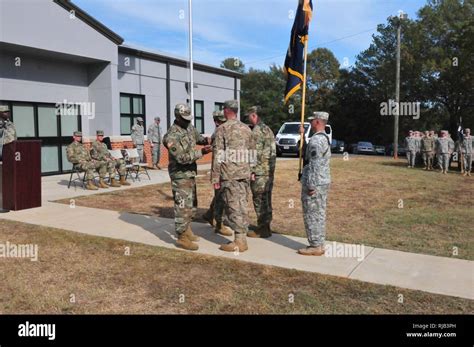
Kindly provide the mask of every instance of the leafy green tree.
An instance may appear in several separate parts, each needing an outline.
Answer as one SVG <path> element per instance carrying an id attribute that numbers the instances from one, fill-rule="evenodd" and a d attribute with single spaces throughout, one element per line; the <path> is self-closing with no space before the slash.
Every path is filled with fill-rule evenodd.
<path id="1" fill-rule="evenodd" d="M 245 73 L 245 66 L 243 62 L 240 59 L 236 58 L 226 58 L 221 64 L 220 66 L 223 68 L 241 73 Z"/>

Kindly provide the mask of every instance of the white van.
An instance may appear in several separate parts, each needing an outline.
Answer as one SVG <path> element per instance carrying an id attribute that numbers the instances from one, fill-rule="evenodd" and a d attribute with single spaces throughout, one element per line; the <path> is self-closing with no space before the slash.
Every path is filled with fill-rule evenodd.
<path id="1" fill-rule="evenodd" d="M 299 135 L 300 122 L 285 122 L 281 127 L 275 137 L 277 153 L 278 156 L 280 156 L 284 153 L 290 153 L 299 154 L 299 149 L 300 133 Z M 306 143 L 309 139 L 310 133 L 310 125 L 309 121 L 304 123 L 305 135 L 305 139 Z M 328 136 L 331 144 L 332 142 L 332 129 L 330 125 L 326 125 L 325 131 Z"/>

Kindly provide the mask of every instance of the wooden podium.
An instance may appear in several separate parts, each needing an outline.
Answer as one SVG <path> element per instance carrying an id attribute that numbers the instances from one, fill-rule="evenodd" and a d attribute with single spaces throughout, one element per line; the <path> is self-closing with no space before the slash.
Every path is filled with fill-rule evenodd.
<path id="1" fill-rule="evenodd" d="M 0 169 L 0 186 L 1 194 L 0 201 L 0 208 L 8 210 L 22 210 L 41 206 L 41 141 L 33 140 L 31 141 L 14 141 L 11 143 L 3 146 L 3 154 L 2 163 Z"/>

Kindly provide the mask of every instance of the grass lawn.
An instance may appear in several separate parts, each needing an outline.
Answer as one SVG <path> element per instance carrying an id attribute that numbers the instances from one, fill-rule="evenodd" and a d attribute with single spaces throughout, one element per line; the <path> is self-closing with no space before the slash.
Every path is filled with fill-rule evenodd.
<path id="1" fill-rule="evenodd" d="M 470 177 L 462 177 L 457 171 L 444 176 L 436 172 L 427 172 L 421 169 L 407 169 L 404 160 L 395 161 L 386 157 L 351 156 L 348 161 L 339 156 L 332 159 L 331 164 L 333 182 L 329 194 L 327 224 L 327 240 L 363 244 L 371 246 L 434 255 L 474 260 L 474 179 Z M 173 218 L 174 214 L 170 183 L 84 197 L 75 199 L 76 205 L 147 214 Z M 272 227 L 276 232 L 299 236 L 305 236 L 300 198 L 300 184 L 296 181 L 298 160 L 278 160 L 273 196 L 274 219 Z M 213 194 L 208 175 L 205 171 L 198 179 L 198 191 L 199 209 L 196 220 L 200 221 L 200 216 L 208 207 Z M 256 223 L 253 207 L 249 204 L 251 223 Z M 457 255 L 453 255 L 453 251 L 457 251 Z"/>
<path id="2" fill-rule="evenodd" d="M 61 230 L 2 220 L 0 224 L 0 243 L 8 242 L 16 244 L 38 244 L 39 261 L 35 262 L 25 259 L 0 258 L 0 314 L 38 313 L 187 313 L 232 314 L 309 313 L 364 314 L 376 313 L 439 314 L 468 314 L 474 312 L 474 301 L 367 283 L 335 277 L 242 262 L 235 260 L 199 255 L 181 251 L 131 243 L 123 241 L 89 236 Z M 126 246 L 130 251 L 130 255 L 125 255 Z M 403 304 L 398 301 L 403 294 Z"/>

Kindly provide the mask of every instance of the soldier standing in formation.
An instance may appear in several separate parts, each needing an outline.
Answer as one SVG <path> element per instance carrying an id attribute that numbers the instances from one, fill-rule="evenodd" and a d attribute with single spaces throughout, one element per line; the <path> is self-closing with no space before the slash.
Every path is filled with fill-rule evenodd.
<path id="1" fill-rule="evenodd" d="M 408 168 L 413 168 L 415 167 L 415 163 L 417 147 L 417 141 L 414 136 L 414 133 L 411 129 L 408 136 L 405 139 L 405 145 L 406 155 L 408 163 Z"/>
<path id="2" fill-rule="evenodd" d="M 464 131 L 464 136 L 460 146 L 464 161 L 464 171 L 463 176 L 471 176 L 472 165 L 473 143 L 473 138 L 470 134 L 470 130 L 471 129 L 467 128 Z"/>
<path id="3" fill-rule="evenodd" d="M 441 173 L 447 174 L 449 167 L 449 163 L 450 157 L 454 149 L 454 141 L 448 137 L 448 131 L 442 129 L 441 133 L 441 137 L 437 139 L 435 147 L 438 159 L 438 164 L 441 169 Z"/>
<path id="4" fill-rule="evenodd" d="M 330 174 L 330 170 L 331 146 L 329 138 L 325 132 L 325 127 L 329 118 L 329 114 L 325 112 L 314 112 L 312 116 L 308 117 L 314 134 L 310 139 L 305 152 L 306 161 L 308 164 L 304 166 L 301 178 L 302 189 L 301 194 L 304 222 L 309 243 L 309 247 L 298 250 L 299 254 L 310 256 L 322 256 L 325 252 L 324 246 L 326 230 L 325 226 L 327 197 L 331 181 Z"/>
<path id="5" fill-rule="evenodd" d="M 0 129 L 2 132 L 0 139 L 0 144 L 5 145 L 17 140 L 16 130 L 14 125 L 10 118 L 10 111 L 8 105 L 0 105 Z"/>
<path id="6" fill-rule="evenodd" d="M 232 231 L 224 224 L 224 203 L 223 198 L 221 193 L 221 189 L 214 189 L 214 196 L 209 209 L 203 216 L 203 219 L 207 221 L 211 226 L 215 226 L 215 232 L 222 235 L 227 236 L 231 236 L 233 235 Z M 214 161 L 214 157 L 216 153 L 215 148 L 215 136 L 217 128 L 221 125 L 227 121 L 224 115 L 223 111 L 213 111 L 213 118 L 216 128 L 214 132 L 211 137 L 212 153 L 212 162 Z M 212 165 L 211 170 L 212 172 Z"/>
<path id="7" fill-rule="evenodd" d="M 111 187 L 121 187 L 121 185 L 127 186 L 131 185 L 125 180 L 126 172 L 126 168 L 125 163 L 123 159 L 117 159 L 113 158 L 108 149 L 105 143 L 103 143 L 104 135 L 104 131 L 98 130 L 96 133 L 96 140 L 92 144 L 91 154 L 91 158 L 94 160 L 106 162 L 107 170 L 109 174 Z M 116 168 L 118 170 L 120 178 L 119 183 L 115 178 L 116 173 L 115 172 Z"/>
<path id="8" fill-rule="evenodd" d="M 73 141 L 67 148 L 67 160 L 81 170 L 86 172 L 86 177 L 87 182 L 86 187 L 87 190 L 99 190 L 93 183 L 94 174 L 94 170 L 98 170 L 100 178 L 99 187 L 102 188 L 108 188 L 108 185 L 104 181 L 107 171 L 107 166 L 106 162 L 91 159 L 90 151 L 82 144 L 82 133 L 76 130 L 73 135 Z"/>
<path id="9" fill-rule="evenodd" d="M 435 141 L 433 137 L 430 136 L 430 132 L 429 131 L 425 131 L 425 136 L 422 138 L 421 143 L 421 150 L 423 154 L 423 159 L 425 167 L 425 170 L 431 170 L 433 169 L 432 165 L 433 163 L 433 154 L 435 145 Z"/>
<path id="10" fill-rule="evenodd" d="M 200 239 L 192 233 L 190 222 L 192 221 L 193 214 L 197 208 L 197 199 L 195 178 L 197 174 L 197 166 L 196 161 L 212 150 L 211 146 L 209 145 L 210 139 L 204 138 L 191 123 L 192 117 L 189 107 L 183 104 L 178 104 L 175 108 L 175 122 L 168 130 L 163 139 L 163 143 L 169 152 L 169 164 L 168 168 L 171 181 L 174 201 L 175 221 L 175 230 L 178 237 L 177 246 L 189 250 L 196 250 L 200 247 L 194 242 Z M 196 144 L 206 145 L 200 150 L 195 150 Z"/>
<path id="11" fill-rule="evenodd" d="M 154 122 L 149 128 L 147 134 L 150 144 L 152 151 L 152 167 L 161 170 L 161 168 L 159 165 L 160 159 L 161 142 L 162 142 L 160 122 L 161 121 L 160 117 L 155 117 Z"/>
<path id="12" fill-rule="evenodd" d="M 239 107 L 237 100 L 227 100 L 224 105 L 224 114 L 227 121 L 217 129 L 215 139 L 215 148 L 216 152 L 213 159 L 211 179 L 215 189 L 222 189 L 223 198 L 225 202 L 225 212 L 230 228 L 235 232 L 234 241 L 221 245 L 220 249 L 229 252 L 245 252 L 248 248 L 246 237 L 248 230 L 248 200 L 247 196 L 249 189 L 249 180 L 255 177 L 254 172 L 254 166 L 255 144 L 253 141 L 252 132 L 249 127 L 237 119 L 237 115 Z"/>
<path id="13" fill-rule="evenodd" d="M 140 162 L 143 162 L 144 146 L 144 135 L 143 118 L 138 116 L 137 120 L 137 124 L 135 124 L 132 128 L 131 137 L 134 145 L 138 152 L 140 160 Z"/>
<path id="14" fill-rule="evenodd" d="M 248 233 L 247 236 L 257 238 L 267 238 L 271 236 L 271 230 L 270 226 L 272 219 L 272 192 L 274 179 L 274 175 L 276 163 L 276 148 L 274 135 L 271 129 L 262 122 L 258 114 L 260 108 L 256 105 L 248 109 L 247 114 L 248 119 L 253 128 L 252 133 L 256 146 L 257 162 L 254 170 L 255 174 L 255 180 L 251 181 L 250 185 L 253 197 L 253 202 L 257 218 L 257 229 Z"/>

